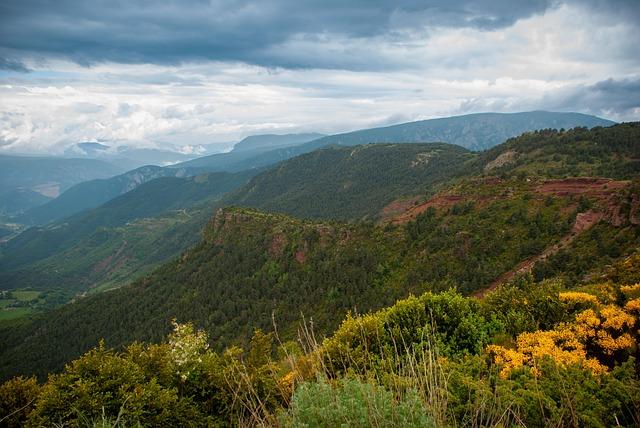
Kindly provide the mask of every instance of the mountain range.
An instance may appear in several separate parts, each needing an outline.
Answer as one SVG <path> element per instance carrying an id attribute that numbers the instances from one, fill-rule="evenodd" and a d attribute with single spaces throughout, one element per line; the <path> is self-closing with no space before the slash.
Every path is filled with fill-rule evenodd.
<path id="1" fill-rule="evenodd" d="M 205 229 L 201 243 L 129 286 L 84 298 L 22 324 L 2 331 L 3 342 L 8 345 L 0 358 L 4 372 L 56 369 L 102 337 L 113 347 L 135 340 L 159 340 L 167 331 L 169 319 L 190 320 L 207 329 L 218 347 L 246 343 L 254 328 L 269 329 L 273 312 L 285 338 L 294 336 L 300 312 L 313 318 L 318 333 L 329 333 L 348 310 L 366 311 L 388 305 L 410 293 L 443 290 L 455 283 L 463 293 L 477 293 L 505 277 L 526 268 L 542 278 L 561 275 L 574 282 L 594 273 L 589 268 L 576 278 L 574 269 L 589 260 L 596 270 L 633 250 L 638 242 L 638 207 L 637 188 L 640 127 L 632 123 L 607 128 L 539 131 L 513 139 L 486 152 L 474 153 L 457 146 L 438 144 L 385 144 L 327 148 L 289 161 L 256 176 L 243 186 L 207 207 L 206 211 L 218 210 Z M 39 240 L 51 249 L 57 229 L 65 240 L 78 227 L 61 225 L 10 240 L 2 259 L 5 266 L 22 266 L 25 270 L 5 273 L 3 288 L 13 287 L 29 276 L 29 258 L 38 254 Z M 242 204 L 242 198 L 264 191 L 265 197 L 251 199 L 256 207 L 317 218 L 313 221 L 243 208 L 215 208 Z M 96 260 L 92 269 L 111 270 L 129 262 L 112 246 L 112 259 Z M 155 243 L 167 242 L 166 261 L 176 241 L 186 237 L 169 230 L 154 237 Z M 56 281 L 41 280 L 54 265 L 33 271 L 33 287 L 39 277 L 42 285 L 54 290 Z M 331 202 L 346 182 L 358 189 L 332 207 Z M 379 223 L 326 221 L 320 218 L 360 219 L 365 214 Z M 94 247 L 108 241 L 109 227 L 90 239 Z M 595 237 L 610 249 L 592 255 L 590 244 Z M 70 253 L 77 259 L 90 248 L 88 243 Z M 53 358 L 48 350 L 61 345 L 65 351 Z M 105 218 L 117 218 L 107 205 L 102 208 Z M 283 197 L 273 201 L 272 191 L 281 188 Z M 155 185 L 162 190 L 166 186 L 156 180 L 139 187 Z M 343 166 L 355 161 L 359 166 L 331 169 L 331 165 Z M 384 180 L 377 182 L 372 178 L 385 169 Z M 563 254 L 565 264 L 555 264 L 556 254 Z M 335 215 L 341 203 L 348 214 Z M 129 200 L 136 201 L 143 195 L 132 192 Z M 77 276 L 90 277 L 91 268 Z M 74 290 L 88 290 L 86 282 Z M 125 215 L 118 224 L 132 218 Z M 96 228 L 91 226 L 79 237 Z M 31 360 L 16 356 L 30 355 Z"/>
<path id="2" fill-rule="evenodd" d="M 123 168 L 103 161 L 90 159 L 69 159 L 46 157 L 0 155 L 0 210 L 0 215 L 13 215 L 31 207 L 39 205 L 56 197 L 69 188 L 76 184 L 98 178 L 106 178 L 124 172 Z"/>

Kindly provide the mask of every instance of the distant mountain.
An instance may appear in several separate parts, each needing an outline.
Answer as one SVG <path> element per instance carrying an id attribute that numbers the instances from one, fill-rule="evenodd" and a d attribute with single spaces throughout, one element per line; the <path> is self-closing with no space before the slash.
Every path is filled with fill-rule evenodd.
<path id="1" fill-rule="evenodd" d="M 333 144 L 350 146 L 354 145 L 374 143 L 433 142 L 442 142 L 458 145 L 474 151 L 485 150 L 501 143 L 509 138 L 517 136 L 525 132 L 542 129 L 568 129 L 580 127 L 612 126 L 615 122 L 593 116 L 577 113 L 564 113 L 540 111 L 517 113 L 481 113 L 418 121 L 385 127 L 369 129 L 324 137 L 316 143 L 327 145 Z"/>
<path id="2" fill-rule="evenodd" d="M 212 170 L 234 171 L 269 166 L 287 159 L 331 145 L 349 146 L 376 143 L 442 142 L 461 146 L 471 150 L 485 150 L 503 142 L 509 138 L 518 136 L 524 132 L 542 129 L 568 129 L 579 127 L 611 126 L 616 123 L 593 116 L 576 113 L 563 113 L 535 111 L 519 113 L 482 113 L 412 122 L 386 127 L 368 129 L 323 137 L 303 144 L 270 150 L 253 156 L 248 152 L 233 152 L 204 157 L 179 165 L 198 166 L 206 166 Z"/>
<path id="3" fill-rule="evenodd" d="M 77 184 L 63 193 L 58 197 L 42 205 L 32 208 L 13 220 L 23 224 L 40 225 L 48 223 L 88 209 L 94 208 L 116 197 L 132 190 L 142 184 L 160 177 L 184 177 L 194 175 L 201 171 L 191 168 L 166 168 L 155 166 L 144 166 L 107 179 L 92 180 Z"/>
<path id="4" fill-rule="evenodd" d="M 223 173 L 204 174 L 186 178 L 162 177 L 143 184 L 133 190 L 111 200 L 97 208 L 79 213 L 44 227 L 32 227 L 4 244 L 0 250 L 0 288 L 12 288 L 11 284 L 29 284 L 42 288 L 58 288 L 62 283 L 66 292 L 76 292 L 98 282 L 111 282 L 116 275 L 124 282 L 139 274 L 138 270 L 145 266 L 159 262 L 185 249 L 198 238 L 200 228 L 212 211 L 207 204 L 218 199 L 225 193 L 244 185 L 256 171 L 250 171 L 235 174 Z M 192 212 L 191 208 L 198 205 L 204 205 Z M 185 236 L 182 231 L 190 231 Z M 181 239 L 175 239 L 176 233 Z"/>
<path id="5" fill-rule="evenodd" d="M 106 144 L 94 142 L 82 142 L 69 147 L 64 151 L 65 156 L 95 159 L 101 160 L 119 165 L 126 169 L 134 169 L 143 166 L 149 165 L 164 166 L 181 162 L 196 158 L 198 154 L 186 154 L 171 150 L 152 148 L 138 148 L 127 145 L 115 145 L 111 146 Z"/>
<path id="6" fill-rule="evenodd" d="M 255 135 L 247 137 L 234 145 L 233 150 L 234 152 L 259 151 L 263 151 L 297 145 L 320 138 L 324 137 L 325 135 L 317 133 L 305 133 L 301 134 L 293 134 L 277 135 L 273 134 Z"/>
<path id="7" fill-rule="evenodd" d="M 95 142 L 83 142 L 76 145 L 79 150 L 86 155 L 90 156 L 92 155 L 96 155 L 103 152 L 107 151 L 110 147 L 110 146 Z"/>
<path id="8" fill-rule="evenodd" d="M 94 179 L 111 177 L 125 171 L 125 168 L 102 161 L 91 159 L 70 159 L 50 157 L 37 157 L 0 155 L 0 200 L 4 201 L 2 205 L 4 214 L 14 214 L 45 202 L 50 199 L 55 197 L 77 183 Z M 33 193 L 39 194 L 44 197 L 39 197 Z"/>
<path id="9" fill-rule="evenodd" d="M 266 166 L 293 156 L 296 154 L 295 147 L 316 139 L 323 136 L 322 134 L 312 133 L 307 134 L 261 135 L 251 136 L 246 138 L 235 145 L 231 152 L 221 153 L 202 157 L 175 165 L 175 167 L 195 167 L 206 168 L 212 171 L 238 171 Z M 271 156 L 267 156 L 266 161 L 261 160 L 264 153 L 270 153 L 277 149 L 286 155 L 282 156 L 278 155 L 277 160 L 273 161 Z"/>

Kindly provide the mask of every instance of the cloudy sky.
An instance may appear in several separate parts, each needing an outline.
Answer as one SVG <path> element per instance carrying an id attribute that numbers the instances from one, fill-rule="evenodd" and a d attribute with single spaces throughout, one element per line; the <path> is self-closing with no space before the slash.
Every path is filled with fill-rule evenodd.
<path id="1" fill-rule="evenodd" d="M 513 112 L 540 109 L 589 113 L 619 121 L 640 120 L 640 1 L 556 0 L 387 0 L 252 0 L 230 1 L 208 0 L 1 0 L 0 5 L 0 152 L 57 153 L 66 146 L 80 141 L 114 141 L 149 147 L 173 144 L 190 151 L 190 146 L 232 141 L 254 133 L 318 132 L 331 133 L 429 118 L 485 111 Z"/>

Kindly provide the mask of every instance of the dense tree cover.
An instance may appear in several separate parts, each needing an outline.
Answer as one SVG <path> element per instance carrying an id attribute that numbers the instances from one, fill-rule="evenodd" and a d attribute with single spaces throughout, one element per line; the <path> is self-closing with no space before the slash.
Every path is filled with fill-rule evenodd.
<path id="1" fill-rule="evenodd" d="M 640 170 L 640 122 L 621 124 L 605 128 L 597 127 L 590 130 L 586 128 L 577 128 L 567 131 L 548 129 L 523 134 L 481 154 L 479 162 L 485 166 L 507 152 L 515 152 L 512 159 L 501 166 L 496 166 L 490 170 L 490 174 L 499 174 L 507 177 L 516 175 L 527 176 L 537 175 L 547 177 L 605 177 L 617 179 L 630 179 L 638 176 Z"/>
<path id="2" fill-rule="evenodd" d="M 565 132 L 541 131 L 514 139 L 485 154 L 472 154 L 456 146 L 413 144 L 376 145 L 351 148 L 328 148 L 284 163 L 260 175 L 236 194 L 226 198 L 223 204 L 247 204 L 260 208 L 311 217 L 334 217 L 351 220 L 364 217 L 376 218 L 384 205 L 391 200 L 412 195 L 423 198 L 462 180 L 467 183 L 500 154 L 514 150 L 519 153 L 515 163 L 485 172 L 525 179 L 532 174 L 542 177 L 562 177 L 570 173 L 579 176 L 602 174 L 627 179 L 637 173 L 636 155 L 639 127 L 634 124 L 624 124 L 608 128 L 580 129 Z M 0 247 L 0 288 L 18 288 L 57 289 L 70 297 L 91 287 L 100 290 L 122 285 L 148 272 L 157 265 L 194 244 L 209 212 L 205 209 L 177 213 L 170 210 L 187 207 L 201 198 L 210 199 L 242 183 L 241 178 L 255 174 L 256 170 L 235 174 L 212 174 L 205 183 L 198 179 L 179 180 L 173 179 L 148 184 L 101 207 L 75 216 L 46 228 L 31 228 Z M 477 196 L 491 187 L 473 185 Z M 536 251 L 535 242 L 529 251 Z"/>
<path id="3" fill-rule="evenodd" d="M 134 340 L 159 340 L 167 331 L 168 320 L 174 317 L 181 321 L 192 321 L 210 333 L 217 350 L 234 343 L 246 343 L 254 328 L 272 329 L 272 314 L 280 326 L 283 337 L 293 337 L 302 315 L 312 319 L 318 334 L 328 333 L 337 326 L 338 319 L 349 310 L 365 312 L 392 304 L 397 299 L 428 290 L 445 290 L 453 284 L 466 294 L 484 287 L 525 258 L 538 254 L 568 234 L 581 202 L 570 196 L 551 197 L 535 193 L 536 181 L 516 180 L 499 182 L 478 180 L 459 186 L 476 191 L 453 205 L 428 209 L 407 225 L 317 222 L 240 208 L 228 208 L 218 212 L 205 230 L 204 241 L 172 263 L 167 264 L 130 287 L 77 301 L 43 317 L 17 326 L 9 324 L 0 329 L 0 341 L 8 345 L 0 355 L 1 369 L 8 373 L 39 373 L 58 368 L 67 360 L 82 353 L 105 337 L 108 346 L 120 346 Z M 627 224 L 616 227 L 604 222 L 598 227 L 608 233 L 621 233 L 620 254 L 624 254 L 637 243 L 636 228 Z"/>
<path id="4" fill-rule="evenodd" d="M 173 332 L 160 344 L 133 343 L 118 353 L 101 343 L 40 384 L 31 378 L 15 378 L 0 386 L 0 409 L 10 415 L 6 426 L 72 425 L 128 426 L 133 425 L 226 426 L 249 425 L 297 427 L 308 426 L 498 426 L 636 426 L 640 421 L 640 381 L 637 367 L 639 332 L 640 284 L 622 285 L 609 282 L 587 285 L 576 291 L 564 291 L 562 282 L 540 284 L 528 279 L 497 289 L 485 299 L 466 298 L 453 291 L 407 298 L 388 308 L 362 316 L 348 316 L 332 336 L 318 344 L 308 328 L 296 344 L 276 342 L 273 335 L 256 331 L 246 351 L 233 346 L 218 354 L 209 348 L 207 335 L 188 324 L 173 324 Z M 505 304 L 546 328 L 530 332 L 508 325 Z M 565 329 L 575 329 L 579 336 L 563 341 L 543 339 Z M 593 316 L 601 316 L 600 325 L 588 320 Z M 533 298 L 521 306 L 522 296 Z"/>
<path id="5" fill-rule="evenodd" d="M 421 194 L 431 194 L 436 186 L 456 177 L 469 174 L 468 161 L 474 157 L 472 153 L 460 147 L 447 144 L 371 144 L 362 146 L 344 148 L 336 146 L 318 150 L 292 159 L 252 179 L 249 184 L 228 198 L 233 204 L 255 207 L 265 210 L 284 212 L 298 217 L 331 218 L 350 220 L 366 217 L 375 219 L 386 204 L 400 197 Z"/>

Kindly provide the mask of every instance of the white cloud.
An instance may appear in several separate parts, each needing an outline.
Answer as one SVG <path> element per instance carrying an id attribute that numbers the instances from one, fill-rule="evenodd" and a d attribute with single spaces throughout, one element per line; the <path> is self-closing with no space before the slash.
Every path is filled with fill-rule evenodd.
<path id="1" fill-rule="evenodd" d="M 66 145 L 82 141 L 128 141 L 139 146 L 156 146 L 161 142 L 185 147 L 185 152 L 204 144 L 241 139 L 245 135 L 268 132 L 315 132 L 332 133 L 401 121 L 480 111 L 518 111 L 534 109 L 560 109 L 602 114 L 616 120 L 640 120 L 640 102 L 621 102 L 625 92 L 611 90 L 612 86 L 595 84 L 613 78 L 615 82 L 627 82 L 627 87 L 640 78 L 640 57 L 630 55 L 638 49 L 634 40 L 640 40 L 640 31 L 633 25 L 576 5 L 563 5 L 524 19 L 507 28 L 487 31 L 470 28 L 430 28 L 427 34 L 413 31 L 390 37 L 349 38 L 330 34 L 313 38 L 295 37 L 271 49 L 296 52 L 317 64 L 319 68 L 271 68 L 232 62 L 210 62 L 170 65 L 100 63 L 88 68 L 60 60 L 33 60 L 24 62 L 32 73 L 4 72 L 0 76 L 0 150 L 43 152 L 61 150 Z M 375 62 L 387 67 L 366 67 Z M 339 68 L 326 69 L 329 62 Z M 576 96 L 581 90 L 590 96 Z"/>

